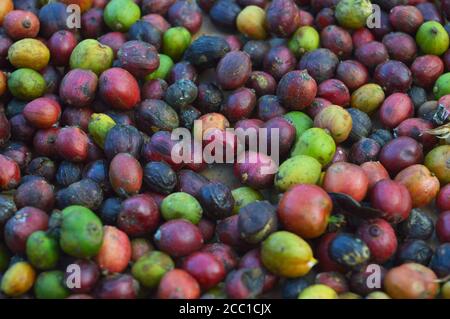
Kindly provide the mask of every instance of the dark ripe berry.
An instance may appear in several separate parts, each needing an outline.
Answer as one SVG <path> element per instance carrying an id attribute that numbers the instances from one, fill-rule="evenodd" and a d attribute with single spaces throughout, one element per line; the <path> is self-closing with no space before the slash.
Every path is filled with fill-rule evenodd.
<path id="1" fill-rule="evenodd" d="M 367 28 L 360 28 L 362 29 L 355 30 L 352 35 L 352 39 L 354 47 L 357 48 L 364 44 L 375 40 L 375 38 L 371 31 Z"/>
<path id="2" fill-rule="evenodd" d="M 48 98 L 43 97 L 34 100 L 26 105 L 23 111 L 23 114 L 26 120 L 32 125 L 37 128 L 43 129 L 52 127 L 58 121 L 61 114 L 61 109 L 60 104 Z"/>
<path id="3" fill-rule="evenodd" d="M 267 9 L 266 14 L 266 24 L 269 32 L 277 36 L 285 38 L 289 37 L 293 32 L 295 32 L 300 25 L 300 17 L 298 8 L 293 0 L 273 0 Z"/>
<path id="4" fill-rule="evenodd" d="M 204 246 L 201 251 L 209 253 L 213 255 L 218 260 L 222 263 L 226 273 L 230 272 L 230 271 L 238 266 L 238 257 L 234 250 L 228 245 L 221 243 L 213 243 Z"/>
<path id="5" fill-rule="evenodd" d="M 32 156 L 32 153 L 30 149 L 24 143 L 18 142 L 10 142 L 1 150 L 1 154 L 10 158 L 16 162 L 19 165 L 20 169 L 25 169 L 28 165 L 31 160 Z"/>
<path id="6" fill-rule="evenodd" d="M 141 89 L 141 100 L 151 99 L 155 99 L 159 100 L 163 98 L 167 89 L 168 85 L 164 80 L 160 79 L 153 79 L 155 80 L 150 80 L 145 82 Z"/>
<path id="7" fill-rule="evenodd" d="M 80 286 L 78 287 L 69 288 L 71 292 L 79 294 L 87 293 L 91 292 L 97 283 L 100 278 L 101 274 L 98 266 L 94 261 L 84 260 L 80 259 L 73 262 L 73 264 L 80 267 Z M 65 274 L 65 279 L 70 281 L 70 277 L 71 273 L 67 271 Z"/>
<path id="8" fill-rule="evenodd" d="M 243 7 L 250 6 L 250 5 L 257 6 L 258 6 L 264 9 L 266 6 L 268 2 L 267 0 L 237 0 L 238 4 Z"/>
<path id="9" fill-rule="evenodd" d="M 88 137 L 86 133 L 80 129 L 76 127 L 65 127 L 58 132 L 55 144 L 58 155 L 62 157 L 63 159 L 74 162 L 82 162 L 86 160 L 88 151 Z"/>
<path id="10" fill-rule="evenodd" d="M 154 236 L 154 241 L 157 247 L 162 251 L 174 257 L 180 257 L 189 255 L 200 249 L 203 244 L 203 239 L 200 231 L 197 226 L 183 219 L 176 219 L 163 223 L 156 232 Z"/>
<path id="11" fill-rule="evenodd" d="M 374 140 L 370 138 L 363 138 L 351 146 L 349 157 L 352 163 L 360 165 L 366 162 L 375 161 L 378 157 L 379 152 L 381 149 L 380 145 Z"/>
<path id="12" fill-rule="evenodd" d="M 171 139 L 171 133 L 166 131 L 159 131 L 152 135 L 150 141 L 146 141 L 143 146 L 141 155 L 143 160 L 147 162 L 152 161 L 163 161 L 171 166 L 174 170 L 178 170 L 183 167 L 183 163 L 175 163 L 172 159 L 172 148 L 176 145 L 176 141 Z"/>
<path id="13" fill-rule="evenodd" d="M 118 216 L 122 209 L 122 199 L 115 197 L 110 197 L 105 200 L 102 204 L 99 210 L 99 215 L 104 225 L 117 225 L 117 220 Z"/>
<path id="14" fill-rule="evenodd" d="M 179 116 L 180 116 L 180 125 L 190 130 L 192 130 L 194 123 L 197 119 L 199 119 L 202 114 L 201 111 L 194 107 L 189 105 L 185 107 L 181 108 Z"/>
<path id="15" fill-rule="evenodd" d="M 88 127 L 90 120 L 91 116 L 93 112 L 91 108 L 82 108 L 66 107 L 63 112 L 61 116 L 61 125 L 68 126 L 77 126 L 83 130 L 83 131 L 88 132 Z M 38 131 L 36 134 L 40 133 Z"/>
<path id="16" fill-rule="evenodd" d="M 38 34 L 40 27 L 40 22 L 37 16 L 33 12 L 21 10 L 12 10 L 4 17 L 2 25 L 8 36 L 14 40 L 18 40 L 26 38 L 35 38 Z"/>
<path id="17" fill-rule="evenodd" d="M 105 24 L 103 18 L 103 10 L 99 8 L 92 8 L 82 14 L 81 19 L 81 31 L 83 38 L 97 38 L 104 34 L 106 29 Z"/>
<path id="18" fill-rule="evenodd" d="M 201 27 L 202 23 L 202 15 L 200 9 L 195 1 L 191 0 L 177 0 L 169 9 L 167 15 L 170 23 L 175 26 L 180 26 L 184 27 L 192 34 L 197 33 Z"/>
<path id="19" fill-rule="evenodd" d="M 4 68 L 10 65 L 8 59 L 7 59 L 9 47 L 13 44 L 12 38 L 11 40 L 6 34 L 2 33 L 0 36 L 0 67 Z"/>
<path id="20" fill-rule="evenodd" d="M 109 179 L 108 168 L 108 163 L 104 160 L 98 160 L 91 162 L 84 167 L 82 174 L 83 178 L 87 178 L 91 179 L 100 185 L 100 186 L 105 193 L 109 193 L 112 189 Z"/>
<path id="21" fill-rule="evenodd" d="M 314 21 L 316 26 L 317 26 L 318 30 L 322 30 L 331 25 L 335 24 L 336 21 L 334 13 L 334 10 L 330 8 L 322 8 L 317 14 Z"/>
<path id="22" fill-rule="evenodd" d="M 236 299 L 244 299 L 255 298 L 262 293 L 263 288 L 264 284 L 264 275 L 263 271 L 259 268 L 244 268 L 242 269 L 236 270 L 229 273 L 227 277 L 225 282 L 225 286 L 226 292 L 229 298 Z"/>
<path id="23" fill-rule="evenodd" d="M 143 0 L 141 5 L 143 13 L 144 14 L 154 13 L 162 15 L 165 15 L 169 9 L 175 2 L 175 0 Z"/>
<path id="24" fill-rule="evenodd" d="M 434 3 L 428 2 L 421 2 L 423 3 L 418 3 L 416 6 L 417 9 L 419 9 L 424 19 L 424 22 L 431 21 L 436 21 L 442 24 L 444 23 L 443 18 L 441 12 L 439 12 L 437 7 Z"/>
<path id="25" fill-rule="evenodd" d="M 56 172 L 56 167 L 55 162 L 50 159 L 46 157 L 36 157 L 28 165 L 26 170 L 28 174 L 42 177 L 48 181 L 52 181 L 54 179 Z"/>
<path id="26" fill-rule="evenodd" d="M 369 137 L 370 138 L 378 142 L 378 144 L 382 147 L 393 139 L 393 137 L 390 131 L 389 130 L 381 129 L 377 129 L 372 132 Z"/>
<path id="27" fill-rule="evenodd" d="M 12 217 L 17 210 L 17 208 L 12 198 L 1 195 L 0 196 L 0 226 L 3 227 L 6 222 Z"/>
<path id="28" fill-rule="evenodd" d="M 399 246 L 396 256 L 396 260 L 397 264 L 412 263 L 416 263 L 421 264 L 427 266 L 429 263 L 433 254 L 433 250 L 425 241 L 418 239 L 411 240 L 406 240 L 403 244 Z"/>
<path id="29" fill-rule="evenodd" d="M 168 76 L 168 82 L 171 84 L 176 82 L 180 80 L 189 80 L 195 83 L 199 82 L 198 81 L 198 75 L 196 70 L 194 66 L 190 63 L 185 61 L 182 61 L 177 63 L 172 67 Z"/>
<path id="30" fill-rule="evenodd" d="M 206 252 L 195 252 L 187 257 L 183 262 L 183 269 L 189 273 L 197 280 L 200 285 L 202 289 L 207 290 L 214 287 L 225 278 L 226 273 L 223 265 L 213 254 Z"/>
<path id="31" fill-rule="evenodd" d="M 161 31 L 148 22 L 144 20 L 138 20 L 132 25 L 128 31 L 128 40 L 136 40 L 146 42 L 154 46 L 158 51 L 161 46 L 161 41 L 162 35 Z"/>
<path id="32" fill-rule="evenodd" d="M 306 69 L 311 76 L 319 83 L 334 77 L 335 71 L 339 61 L 338 57 L 334 53 L 327 49 L 321 48 L 307 53 L 303 55 L 298 65 L 298 69 L 302 70 Z"/>
<path id="33" fill-rule="evenodd" d="M 322 284 L 327 286 L 331 288 L 337 292 L 338 294 L 342 294 L 347 292 L 350 290 L 349 289 L 346 277 L 345 277 L 341 274 L 337 272 L 323 272 L 316 275 L 315 282 L 317 284 Z"/>
<path id="34" fill-rule="evenodd" d="M 310 105 L 313 101 L 316 95 L 317 91 L 317 85 L 315 80 L 310 75 L 308 71 L 303 70 L 301 71 L 292 71 L 286 74 L 280 81 L 278 85 L 277 91 L 277 95 L 281 102 L 286 108 L 294 110 L 300 110 Z"/>
<path id="35" fill-rule="evenodd" d="M 273 47 L 268 51 L 264 57 L 263 64 L 263 70 L 268 73 L 272 75 L 277 81 L 284 75 L 290 71 L 295 70 L 296 60 L 294 55 L 285 45 L 283 45 Z"/>
<path id="36" fill-rule="evenodd" d="M 351 91 L 355 90 L 368 82 L 369 78 L 369 74 L 367 69 L 364 65 L 357 61 L 353 60 L 347 60 L 339 63 L 339 64 L 336 70 L 336 78 L 342 81 L 347 87 Z"/>
<path id="37" fill-rule="evenodd" d="M 413 76 L 413 80 L 415 84 L 424 88 L 429 88 L 434 85 L 439 76 L 444 72 L 444 64 L 442 60 L 438 57 L 433 55 L 424 55 L 416 58 L 411 66 L 411 71 Z"/>
<path id="38" fill-rule="evenodd" d="M 450 210 L 450 185 L 446 185 L 442 187 L 436 199 L 436 204 L 439 210 L 442 212 Z"/>
<path id="39" fill-rule="evenodd" d="M 226 54 L 220 61 L 216 68 L 216 72 L 218 83 L 223 89 L 228 90 L 236 89 L 244 85 L 250 76 L 252 66 L 251 62 L 250 57 L 247 53 L 240 51 L 233 51 Z"/>
<path id="40" fill-rule="evenodd" d="M 20 185 L 17 189 L 14 198 L 16 205 L 19 209 L 23 207 L 29 206 L 33 207 L 38 208 L 44 211 L 49 212 L 54 208 L 55 198 L 53 186 L 49 184 L 46 180 L 42 179 L 34 179 Z"/>
<path id="41" fill-rule="evenodd" d="M 255 244 L 260 242 L 266 238 L 272 233 L 276 231 L 278 227 L 277 215 L 274 207 L 268 201 L 257 201 L 247 205 L 240 209 L 238 221 L 238 229 L 241 239 L 251 244 Z"/>
<path id="42" fill-rule="evenodd" d="M 230 49 L 228 44 L 223 37 L 217 36 L 213 36 L 203 35 L 191 43 L 191 44 L 186 50 L 183 58 L 201 70 L 212 67 L 215 67 L 219 61 Z"/>
<path id="43" fill-rule="evenodd" d="M 94 297 L 101 299 L 136 299 L 138 295 L 139 285 L 137 281 L 129 274 L 116 274 L 105 277 L 99 282 L 94 291 Z"/>
<path id="44" fill-rule="evenodd" d="M 0 190 L 7 190 L 11 189 L 16 188 L 20 181 L 21 177 L 20 169 L 18 164 L 10 158 L 0 154 L 0 166 L 3 168 L 0 172 Z"/>
<path id="45" fill-rule="evenodd" d="M 85 70 L 77 69 L 68 72 L 64 77 L 62 81 L 60 86 L 59 93 L 62 102 L 70 106 L 81 107 L 86 107 L 90 105 L 94 100 L 96 94 L 98 83 L 98 79 L 96 74 L 89 70 Z"/>
<path id="46" fill-rule="evenodd" d="M 331 259 L 329 247 L 331 242 L 337 237 L 337 233 L 331 232 L 332 233 L 327 233 L 323 235 L 320 239 L 316 250 L 317 258 L 319 262 L 318 264 L 320 267 L 321 271 L 335 271 L 342 272 L 344 271 L 344 267 L 340 265 L 336 262 Z"/>
<path id="47" fill-rule="evenodd" d="M 286 112 L 286 111 L 281 104 L 278 97 L 274 95 L 264 95 L 259 98 L 257 102 L 257 117 L 263 121 L 267 121 L 271 119 L 276 117 L 283 116 Z"/>
<path id="48" fill-rule="evenodd" d="M 151 196 L 144 194 L 139 194 L 128 198 L 121 203 L 121 208 L 120 212 L 116 217 L 118 227 L 130 236 L 140 236 L 152 233 L 158 226 L 160 219 L 160 214 L 156 203 Z M 109 203 L 116 212 L 115 206 L 119 203 Z"/>
<path id="49" fill-rule="evenodd" d="M 32 140 L 34 134 L 36 129 L 27 121 L 23 114 L 17 114 L 9 119 L 10 129 L 11 133 L 11 137 L 12 139 L 21 141 L 26 142 Z"/>
<path id="50" fill-rule="evenodd" d="M 352 38 L 349 32 L 342 28 L 334 25 L 330 25 L 323 29 L 320 36 L 321 40 L 322 47 L 326 48 L 330 50 L 334 53 L 340 58 L 345 58 L 351 55 L 353 49 Z"/>
<path id="51" fill-rule="evenodd" d="M 163 162 L 150 162 L 145 165 L 144 171 L 144 181 L 146 185 L 149 189 L 158 193 L 165 194 L 170 194 L 176 186 L 177 182 L 177 178 L 176 174 L 172 168 L 167 164 Z"/>
<path id="52" fill-rule="evenodd" d="M 415 110 L 418 110 L 422 104 L 426 103 L 428 98 L 427 96 L 427 92 L 424 88 L 417 86 L 412 86 L 408 91 L 408 95 L 411 99 L 413 103 Z"/>
<path id="53" fill-rule="evenodd" d="M 315 279 L 315 272 L 311 271 L 305 276 L 290 279 L 286 279 L 282 284 L 281 291 L 282 297 L 285 299 L 298 299 L 298 295 L 306 288 L 314 283 Z"/>
<path id="54" fill-rule="evenodd" d="M 392 60 L 390 60 L 378 65 L 374 73 L 374 78 L 375 82 L 382 86 L 386 94 L 391 94 L 397 92 L 407 92 L 410 87 L 412 83 L 412 76 L 411 72 L 407 66 L 403 62 Z"/>
<path id="55" fill-rule="evenodd" d="M 160 299 L 198 299 L 200 296 L 200 286 L 198 282 L 189 272 L 179 269 L 174 269 L 167 272 L 162 278 L 158 286 L 157 297 Z"/>
<path id="56" fill-rule="evenodd" d="M 311 0 L 310 3 L 312 8 L 314 12 L 317 12 L 324 8 L 335 8 L 339 1 L 337 0 Z"/>
<path id="57" fill-rule="evenodd" d="M 136 194 L 140 191 L 142 184 L 143 175 L 143 171 L 141 166 L 139 162 L 131 155 L 126 153 L 118 153 L 112 160 L 110 164 L 109 171 L 109 177 L 111 185 L 115 192 L 121 197 L 125 197 Z M 128 168 L 125 171 L 124 167 Z"/>
<path id="58" fill-rule="evenodd" d="M 99 79 L 99 93 L 104 102 L 110 104 L 114 108 L 118 110 L 128 111 L 134 107 L 140 100 L 140 92 L 138 84 L 135 78 L 126 70 L 119 68 L 112 68 L 102 73 Z"/>
<path id="59" fill-rule="evenodd" d="M 235 122 L 242 119 L 250 117 L 255 107 L 256 103 L 256 97 L 254 91 L 250 89 L 243 87 L 245 88 L 240 88 L 232 92 L 228 97 L 222 107 L 222 112 L 231 122 Z"/>
<path id="60" fill-rule="evenodd" d="M 178 191 L 187 193 L 197 198 L 199 195 L 200 188 L 210 182 L 207 178 L 191 170 L 184 169 L 180 171 L 179 170 L 178 174 L 178 183 L 177 187 Z"/>
<path id="61" fill-rule="evenodd" d="M 212 182 L 205 185 L 200 189 L 199 196 L 199 201 L 207 217 L 216 220 L 223 219 L 227 217 L 231 216 L 234 204 L 234 200 L 229 187 L 219 182 Z"/>
<path id="62" fill-rule="evenodd" d="M 171 131 L 179 126 L 179 118 L 175 110 L 169 105 L 165 102 L 161 100 L 151 99 L 142 101 L 138 106 L 135 113 L 135 117 L 137 126 L 140 130 L 148 134 L 158 133 L 160 131 Z"/>
<path id="63" fill-rule="evenodd" d="M 436 274 L 438 277 L 442 278 L 448 276 L 450 273 L 450 243 L 445 243 L 443 244 L 442 244 L 437 247 L 431 260 L 429 266 Z"/>
<path id="64" fill-rule="evenodd" d="M 389 16 L 389 20 L 394 29 L 411 34 L 415 34 L 417 30 L 424 21 L 424 18 L 420 10 L 414 6 L 410 5 L 405 6 L 401 5 L 395 7 L 390 11 Z"/>
<path id="65" fill-rule="evenodd" d="M 412 117 L 414 113 L 414 106 L 409 96 L 403 93 L 394 93 L 386 98 L 380 108 L 379 113 L 381 123 L 386 127 L 390 128 L 394 128 L 406 119 Z"/>
<path id="66" fill-rule="evenodd" d="M 333 104 L 341 106 L 347 106 L 350 101 L 350 95 L 349 90 L 343 82 L 339 80 L 335 79 L 330 79 L 321 83 L 318 87 L 317 92 L 317 96 L 325 99 L 329 101 Z"/>
<path id="67" fill-rule="evenodd" d="M 209 16 L 214 25 L 221 29 L 225 31 L 236 31 L 236 20 L 238 15 L 242 9 L 234 0 L 220 0 L 216 1 L 209 12 Z"/>
<path id="68" fill-rule="evenodd" d="M 281 156 L 285 156 L 289 151 L 291 147 L 295 140 L 296 134 L 296 129 L 289 121 L 282 117 L 278 116 L 273 118 L 269 120 L 264 124 L 263 128 L 267 129 L 266 139 L 267 141 L 267 150 L 272 153 L 272 145 L 276 145 Z M 277 134 L 274 130 L 278 130 Z"/>
<path id="69" fill-rule="evenodd" d="M 204 114 L 213 112 L 217 112 L 219 111 L 223 101 L 223 93 L 215 84 L 211 83 L 201 83 L 198 87 L 198 93 L 197 98 L 194 104 Z"/>
<path id="70" fill-rule="evenodd" d="M 442 211 L 440 214 L 436 223 L 436 233 L 438 238 L 441 243 L 449 243 L 450 241 L 450 211 Z"/>
<path id="71" fill-rule="evenodd" d="M 52 63 L 56 66 L 63 66 L 68 65 L 71 53 L 78 43 L 78 41 L 73 33 L 65 30 L 61 30 L 53 34 L 50 38 L 48 42 L 48 47 L 50 51 L 51 55 L 51 59 Z"/>
<path id="72" fill-rule="evenodd" d="M 14 253 L 25 253 L 26 243 L 28 238 L 33 232 L 41 230 L 46 230 L 48 226 L 48 215 L 43 211 L 37 208 L 31 207 L 24 207 L 16 212 L 8 221 L 5 226 L 4 233 L 4 240 L 7 247 Z"/>
<path id="73" fill-rule="evenodd" d="M 247 88 L 253 89 L 258 97 L 275 93 L 276 88 L 277 84 L 274 78 L 269 74 L 265 72 L 261 71 L 253 71 L 250 76 L 246 84 Z"/>
<path id="74" fill-rule="evenodd" d="M 379 156 L 380 160 L 384 167 L 388 170 L 390 174 L 395 175 L 403 169 L 407 167 L 412 165 L 421 163 L 423 160 L 423 153 L 422 146 L 415 140 L 409 137 L 405 136 L 401 136 L 387 143 L 382 149 Z"/>
<path id="75" fill-rule="evenodd" d="M 120 153 L 128 153 L 137 158 L 139 158 L 143 142 L 143 138 L 141 134 L 134 126 L 128 125 L 121 125 L 119 124 L 110 129 L 107 134 L 105 139 L 104 146 L 104 150 L 106 155 L 108 159 L 112 159 L 115 156 Z"/>
<path id="76" fill-rule="evenodd" d="M 373 207 L 380 210 L 384 213 L 383 218 L 392 223 L 396 224 L 406 219 L 410 214 L 412 207 L 412 200 L 408 190 L 405 186 L 395 181 L 385 179 L 376 183 L 372 189 L 370 199 Z"/>
<path id="77" fill-rule="evenodd" d="M 407 219 L 401 223 L 398 228 L 398 232 L 400 236 L 405 239 L 419 239 L 426 240 L 430 238 L 433 233 L 434 229 L 434 223 L 430 216 L 425 212 L 419 209 L 413 209 Z"/>
<path id="78" fill-rule="evenodd" d="M 351 234 L 345 233 L 339 233 L 331 242 L 329 248 L 330 256 L 334 261 L 347 268 L 352 269 L 362 265 L 368 261 L 371 256 L 369 248 L 361 239 Z"/>
<path id="79" fill-rule="evenodd" d="M 239 266 L 240 269 L 250 268 L 251 269 L 256 268 L 261 269 L 264 274 L 264 278 L 263 293 L 272 290 L 278 281 L 278 277 L 267 270 L 264 266 L 261 259 L 261 253 L 259 248 L 256 248 L 249 251 L 240 259 Z"/>
<path id="80" fill-rule="evenodd" d="M 142 18 L 141 19 L 145 21 L 150 23 L 151 25 L 157 29 L 162 33 L 163 33 L 169 29 L 170 27 L 170 25 L 164 17 L 158 14 L 147 14 L 149 15 L 142 16 Z"/>
<path id="81" fill-rule="evenodd" d="M 357 235 L 367 244 L 370 250 L 371 254 L 371 259 L 376 263 L 382 264 L 387 261 L 393 256 L 396 251 L 397 247 L 397 238 L 394 230 L 389 223 L 382 219 L 373 219 L 375 220 L 368 221 L 364 223 L 359 227 L 357 231 Z"/>
<path id="82" fill-rule="evenodd" d="M 437 142 L 436 137 L 430 134 L 426 133 L 426 131 L 433 129 L 434 126 L 432 122 L 423 119 L 417 118 L 410 118 L 401 122 L 394 130 L 395 136 L 408 136 L 415 139 L 422 144 L 425 149 L 431 149 Z"/>
<path id="83" fill-rule="evenodd" d="M 69 28 L 67 22 L 69 18 L 69 14 L 66 5 L 58 2 L 53 3 L 49 3 L 40 8 L 38 17 L 40 22 L 40 33 L 44 38 L 48 38 L 52 36 L 56 32 L 60 30 L 68 30 Z"/>
<path id="84" fill-rule="evenodd" d="M 374 68 L 381 63 L 385 62 L 389 57 L 388 52 L 386 47 L 383 43 L 376 41 L 373 41 L 360 45 L 355 51 L 355 56 L 358 61 L 363 64 L 370 69 Z"/>
<path id="85" fill-rule="evenodd" d="M 417 46 L 415 41 L 413 37 L 408 34 L 400 32 L 393 32 L 384 36 L 382 42 L 385 45 L 389 55 L 390 59 L 397 60 L 404 63 L 409 64 L 413 61 L 416 56 L 417 52 Z"/>
<path id="86" fill-rule="evenodd" d="M 239 156 L 235 164 L 234 169 L 235 174 L 240 180 L 244 184 L 256 189 L 263 189 L 272 186 L 274 181 L 274 176 L 277 170 L 274 162 L 272 158 L 264 154 L 253 151 L 247 151 Z"/>
<path id="87" fill-rule="evenodd" d="M 61 209 L 73 205 L 80 205 L 88 208 L 92 210 L 95 210 L 99 208 L 103 200 L 103 191 L 97 183 L 90 179 L 83 179 L 79 181 L 70 185 L 66 188 L 59 190 L 56 194 L 56 199 L 57 207 Z"/>
<path id="88" fill-rule="evenodd" d="M 67 161 L 62 161 L 59 165 L 56 174 L 56 182 L 60 185 L 64 187 L 66 187 L 80 180 L 82 176 L 82 166 L 78 164 Z"/>
<path id="89" fill-rule="evenodd" d="M 141 41 L 135 41 L 129 41 L 123 44 L 120 48 L 117 54 L 121 67 L 128 71 L 134 76 L 138 78 L 142 78 L 156 70 L 159 66 L 159 58 L 155 47 L 148 43 Z"/>
<path id="90" fill-rule="evenodd" d="M 98 40 L 100 43 L 109 47 L 113 50 L 114 56 L 115 58 L 120 48 L 127 40 L 126 34 L 119 32 L 110 32 L 105 34 L 98 38 Z"/>
<path id="91" fill-rule="evenodd" d="M 268 42 L 260 40 L 249 40 L 243 47 L 243 51 L 247 53 L 250 57 L 252 64 L 253 69 L 259 69 L 262 65 L 264 57 L 266 54 L 270 49 L 270 45 Z"/>
<path id="92" fill-rule="evenodd" d="M 172 84 L 167 88 L 164 99 L 168 104 L 176 109 L 179 109 L 187 106 L 194 102 L 197 97 L 198 91 L 197 87 L 193 81 L 189 80 L 182 79 Z"/>
<path id="93" fill-rule="evenodd" d="M 215 226 L 216 226 L 214 222 L 209 220 L 205 218 L 202 218 L 197 225 L 201 231 L 204 242 L 208 242 L 212 240 L 214 236 L 215 232 Z"/>
<path id="94" fill-rule="evenodd" d="M 3 111 L 0 111 L 0 147 L 3 147 L 9 140 L 11 136 L 11 127 L 9 122 L 8 119 Z"/>

